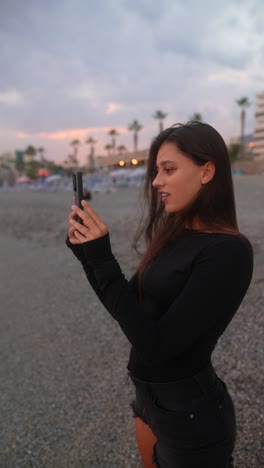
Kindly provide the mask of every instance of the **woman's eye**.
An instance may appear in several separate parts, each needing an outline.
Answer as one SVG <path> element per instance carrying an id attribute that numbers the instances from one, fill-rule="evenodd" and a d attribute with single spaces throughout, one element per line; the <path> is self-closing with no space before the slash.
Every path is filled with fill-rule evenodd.
<path id="1" fill-rule="evenodd" d="M 175 169 L 173 168 L 165 168 L 165 172 L 168 174 L 172 174 L 173 173 Z"/>

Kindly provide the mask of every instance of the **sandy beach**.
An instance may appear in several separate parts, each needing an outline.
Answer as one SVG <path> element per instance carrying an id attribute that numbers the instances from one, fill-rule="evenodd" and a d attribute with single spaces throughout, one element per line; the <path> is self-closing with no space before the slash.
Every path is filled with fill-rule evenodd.
<path id="1" fill-rule="evenodd" d="M 126 373 L 129 345 L 116 323 L 108 314 L 92 291 L 80 266 L 65 244 L 68 216 L 72 200 L 71 192 L 53 192 L 8 191 L 0 193 L 0 292 L 1 296 L 0 329 L 0 468 L 140 468 L 134 433 L 134 422 L 129 404 L 133 396 L 133 387 L 128 381 Z M 264 175 L 234 176 L 239 227 L 252 243 L 255 255 L 255 265 L 252 283 L 243 303 L 229 327 L 219 342 L 213 356 L 213 362 L 220 377 L 226 382 L 234 401 L 237 414 L 237 441 L 235 453 L 235 468 L 264 468 L 263 403 L 264 374 L 263 370 L 264 250 L 264 220 L 263 197 Z M 113 250 L 128 278 L 132 275 L 138 262 L 138 256 L 132 251 L 131 242 L 137 225 L 138 207 L 141 203 L 140 189 L 134 188 L 122 188 L 115 192 L 95 195 L 92 201 L 93 206 L 109 226 Z"/>

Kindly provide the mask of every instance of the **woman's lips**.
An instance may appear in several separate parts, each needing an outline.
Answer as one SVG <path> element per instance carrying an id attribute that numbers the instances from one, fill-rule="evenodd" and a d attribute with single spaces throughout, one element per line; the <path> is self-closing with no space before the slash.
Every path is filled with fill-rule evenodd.
<path id="1" fill-rule="evenodd" d="M 164 203 L 168 200 L 169 194 L 164 192 L 162 192 L 161 195 L 161 199 Z"/>

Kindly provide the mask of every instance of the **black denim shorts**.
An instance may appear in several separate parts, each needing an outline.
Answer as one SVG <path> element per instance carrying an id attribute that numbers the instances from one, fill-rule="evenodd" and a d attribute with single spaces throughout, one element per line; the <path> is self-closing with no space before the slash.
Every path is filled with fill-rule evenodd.
<path id="1" fill-rule="evenodd" d="M 157 383 L 145 382 L 130 375 L 136 390 L 136 398 L 132 404 L 134 415 L 139 417 L 148 424 L 157 439 L 154 455 L 156 466 L 168 467 L 173 466 L 198 468 L 208 466 L 215 468 L 226 468 L 232 466 L 232 453 L 235 445 L 236 433 L 236 422 L 234 406 L 230 395 L 225 384 L 216 374 L 211 364 L 205 369 L 191 378 L 169 383 Z M 160 459 L 164 460 L 162 466 Z"/>

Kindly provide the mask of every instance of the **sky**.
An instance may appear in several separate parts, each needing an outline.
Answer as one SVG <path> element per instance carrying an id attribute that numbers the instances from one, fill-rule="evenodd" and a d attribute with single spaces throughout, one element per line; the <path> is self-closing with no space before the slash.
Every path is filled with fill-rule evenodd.
<path id="1" fill-rule="evenodd" d="M 264 4 L 263 0 L 135 0 L 0 0 L 0 153 L 17 149 L 23 150 L 29 145 L 45 148 L 46 158 L 61 163 L 72 151 L 71 140 L 80 139 L 79 162 L 85 164 L 89 148 L 85 142 L 88 137 L 96 138 L 96 154 L 106 155 L 105 146 L 112 142 L 107 132 L 114 127 L 118 132 L 116 145 L 124 144 L 130 152 L 133 148 L 133 136 L 127 126 L 136 119 L 144 126 L 139 134 L 139 149 L 146 149 L 158 131 L 158 122 L 152 117 L 156 110 L 161 110 L 168 115 L 163 124 L 168 127 L 177 122 L 185 122 L 196 112 L 201 113 L 204 121 L 214 126 L 228 142 L 229 137 L 240 135 L 240 110 L 235 101 L 246 95 L 253 104 L 247 109 L 246 132 L 254 132 L 255 94 L 264 91 Z"/>

